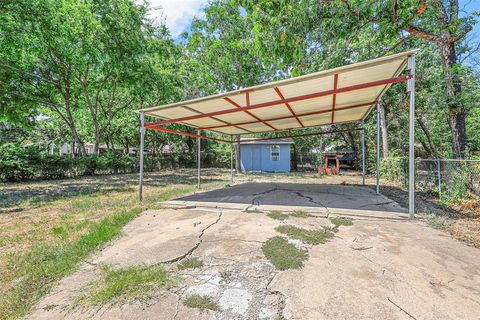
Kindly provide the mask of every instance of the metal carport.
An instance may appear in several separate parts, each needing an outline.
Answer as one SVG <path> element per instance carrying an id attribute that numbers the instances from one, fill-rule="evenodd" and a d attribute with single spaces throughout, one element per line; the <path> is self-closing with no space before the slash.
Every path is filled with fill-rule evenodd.
<path id="1" fill-rule="evenodd" d="M 365 161 L 363 125 L 365 119 L 391 85 L 400 82 L 407 82 L 407 89 L 410 93 L 409 124 L 409 208 L 410 218 L 414 213 L 414 123 L 415 101 L 415 50 L 405 52 L 315 73 L 210 96 L 139 110 L 141 127 L 139 195 L 142 199 L 143 159 L 145 129 L 149 129 L 194 137 L 198 139 L 208 139 L 232 144 L 238 143 L 240 135 L 273 132 L 288 132 L 288 130 L 318 127 L 335 124 L 356 123 L 360 125 L 356 130 L 362 130 L 362 174 L 365 175 Z M 171 123 L 180 123 L 196 129 L 197 133 L 174 130 L 163 126 Z M 379 153 L 380 141 L 379 118 L 377 112 L 377 194 L 379 190 Z M 162 120 L 145 124 L 145 115 L 157 118 Z M 198 152 L 198 180 L 200 184 L 200 152 Z M 287 135 L 276 138 L 298 137 L 302 134 Z M 325 132 L 303 134 L 306 135 L 325 134 Z M 201 134 L 208 131 L 215 135 Z M 403 74 L 405 68 L 409 70 L 408 74 Z M 251 138 L 261 140 L 267 138 Z"/>

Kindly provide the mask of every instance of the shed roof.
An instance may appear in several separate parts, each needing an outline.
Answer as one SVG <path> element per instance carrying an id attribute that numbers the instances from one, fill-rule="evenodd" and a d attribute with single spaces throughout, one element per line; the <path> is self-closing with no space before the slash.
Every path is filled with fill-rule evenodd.
<path id="1" fill-rule="evenodd" d="M 138 110 L 146 115 L 158 118 L 163 120 L 147 124 L 146 128 L 161 130 L 159 126 L 171 123 L 181 123 L 199 130 L 208 130 L 230 135 L 282 131 L 287 130 L 358 121 L 365 119 L 369 112 L 391 84 L 408 80 L 412 75 L 400 76 L 406 65 L 408 57 L 415 54 L 416 50 L 401 53 L 289 79 L 269 83 L 206 97 Z M 183 134 L 169 129 L 164 131 Z"/>
<path id="2" fill-rule="evenodd" d="M 272 145 L 287 144 L 289 145 L 294 143 L 293 139 L 289 138 L 278 139 L 262 140 L 260 139 L 256 140 L 252 140 L 247 138 L 243 138 L 241 139 L 240 140 L 240 144 L 243 145 L 249 145 L 253 144 L 258 145 Z"/>

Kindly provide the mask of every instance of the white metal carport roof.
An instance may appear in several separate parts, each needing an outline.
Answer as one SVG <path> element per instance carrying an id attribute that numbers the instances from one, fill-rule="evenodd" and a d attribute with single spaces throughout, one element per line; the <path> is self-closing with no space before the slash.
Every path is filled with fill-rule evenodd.
<path id="1" fill-rule="evenodd" d="M 163 125 L 171 123 L 181 123 L 199 130 L 207 130 L 229 135 L 257 133 L 296 129 L 363 120 L 391 84 L 408 80 L 410 76 L 399 76 L 405 68 L 408 58 L 417 51 L 408 51 L 402 53 L 306 75 L 206 97 L 138 110 L 146 115 L 162 119 L 162 121 L 146 124 L 146 128 L 158 130 Z"/>

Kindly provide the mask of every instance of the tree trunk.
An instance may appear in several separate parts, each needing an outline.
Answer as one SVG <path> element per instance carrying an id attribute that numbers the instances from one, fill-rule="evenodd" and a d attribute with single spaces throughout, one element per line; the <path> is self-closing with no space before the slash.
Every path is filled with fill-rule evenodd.
<path id="1" fill-rule="evenodd" d="M 467 138 L 465 121 L 466 115 L 465 110 L 461 101 L 461 94 L 462 88 L 459 80 L 453 69 L 457 63 L 458 58 L 456 52 L 454 43 L 449 43 L 443 46 L 442 51 L 444 60 L 445 68 L 444 74 L 446 82 L 446 92 L 448 100 L 449 116 L 448 120 L 452 135 L 452 149 L 453 153 L 456 158 L 465 158 L 465 152 L 467 145 Z"/>
<path id="2" fill-rule="evenodd" d="M 389 152 L 388 137 L 387 122 L 386 124 L 385 110 L 383 106 L 383 104 L 379 103 L 378 108 L 380 120 L 381 134 L 382 132 L 381 138 L 382 136 L 382 144 L 383 158 L 388 158 Z"/>
<path id="3" fill-rule="evenodd" d="M 358 146 L 356 142 L 357 139 L 354 136 L 353 132 L 349 131 L 347 133 L 349 144 L 351 146 L 353 155 L 355 159 L 359 159 L 359 153 Z M 356 169 L 359 169 L 357 168 L 358 164 L 358 160 L 355 164 Z"/>
<path id="4" fill-rule="evenodd" d="M 417 121 L 418 122 L 420 127 L 424 133 L 427 139 L 428 144 L 428 148 L 424 148 L 430 153 L 430 155 L 435 158 L 440 156 L 438 150 L 433 142 L 431 133 L 430 132 L 428 126 L 427 120 L 425 116 L 425 115 L 422 114 L 416 117 Z"/>

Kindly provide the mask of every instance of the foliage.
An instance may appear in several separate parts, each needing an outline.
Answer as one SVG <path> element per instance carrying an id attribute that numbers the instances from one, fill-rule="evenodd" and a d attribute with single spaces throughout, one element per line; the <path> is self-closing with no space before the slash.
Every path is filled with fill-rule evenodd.
<path id="1" fill-rule="evenodd" d="M 129 173 L 138 172 L 138 167 L 139 161 L 138 157 L 115 152 L 108 152 L 97 155 L 78 156 L 66 155 L 62 156 L 43 153 L 39 153 L 37 149 L 33 147 L 27 147 L 25 148 L 15 144 L 8 143 L 0 146 L 0 181 L 6 182 L 69 178 L 88 175 L 120 173 Z M 174 154 L 175 155 L 152 156 L 144 156 L 144 171 L 153 171 L 166 168 L 172 168 L 177 166 L 184 167 L 192 166 L 192 162 L 190 158 L 182 155 Z"/>

